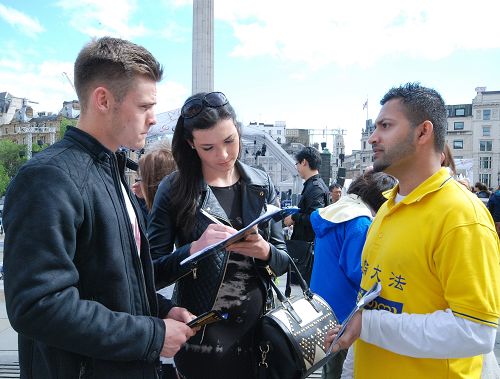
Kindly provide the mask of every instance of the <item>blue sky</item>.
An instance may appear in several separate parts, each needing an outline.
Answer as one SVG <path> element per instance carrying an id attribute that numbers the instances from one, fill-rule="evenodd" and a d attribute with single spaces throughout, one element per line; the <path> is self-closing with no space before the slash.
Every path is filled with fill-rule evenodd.
<path id="1" fill-rule="evenodd" d="M 470 103 L 475 94 L 475 86 L 486 86 L 488 90 L 500 90 L 500 40 L 498 30 L 499 0 L 484 0 L 473 3 L 447 0 L 430 0 L 408 1 L 403 0 L 355 1 L 319 0 L 215 0 L 215 89 L 227 94 L 241 121 L 284 122 L 291 128 L 345 129 L 346 152 L 360 148 L 360 132 L 367 117 L 362 105 L 368 97 L 369 118 L 375 118 L 380 108 L 378 101 L 390 87 L 410 81 L 417 81 L 439 90 L 448 104 Z M 165 67 L 165 79 L 159 84 L 157 113 L 178 108 L 191 92 L 191 54 L 192 0 L 62 0 L 54 1 L 16 0 L 0 0 L 0 92 L 6 91 L 39 103 L 33 105 L 36 111 L 59 112 L 63 101 L 75 99 L 76 95 L 62 73 L 66 71 L 72 80 L 73 62 L 82 46 L 94 36 L 109 35 L 129 39 L 148 48 Z"/>

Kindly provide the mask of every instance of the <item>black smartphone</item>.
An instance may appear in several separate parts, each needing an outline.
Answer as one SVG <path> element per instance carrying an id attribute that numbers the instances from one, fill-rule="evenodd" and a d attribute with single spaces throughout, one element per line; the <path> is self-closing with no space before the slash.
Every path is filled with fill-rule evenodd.
<path id="1" fill-rule="evenodd" d="M 221 313 L 220 311 L 212 310 L 202 314 L 194 319 L 187 323 L 187 326 L 192 327 L 199 327 L 213 323 L 218 321 L 225 320 L 229 317 L 227 313 Z"/>

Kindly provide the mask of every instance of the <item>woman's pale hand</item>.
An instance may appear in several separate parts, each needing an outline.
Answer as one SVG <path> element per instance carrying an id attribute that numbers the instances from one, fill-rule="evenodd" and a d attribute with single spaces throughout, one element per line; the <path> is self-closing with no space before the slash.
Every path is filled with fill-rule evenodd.
<path id="1" fill-rule="evenodd" d="M 286 217 L 285 217 L 283 221 L 285 225 L 289 227 L 290 226 L 294 225 L 294 220 L 293 220 L 291 215 L 290 215 Z"/>
<path id="2" fill-rule="evenodd" d="M 270 246 L 268 242 L 259 234 L 257 230 L 257 226 L 253 227 L 246 236 L 246 237 L 228 246 L 227 250 L 231 251 L 236 252 L 243 255 L 256 258 L 265 261 L 269 260 L 270 252 Z"/>
<path id="3" fill-rule="evenodd" d="M 190 255 L 195 253 L 210 245 L 215 244 L 229 237 L 237 232 L 235 229 L 226 225 L 218 224 L 210 224 L 200 237 L 199 239 L 191 243 Z"/>

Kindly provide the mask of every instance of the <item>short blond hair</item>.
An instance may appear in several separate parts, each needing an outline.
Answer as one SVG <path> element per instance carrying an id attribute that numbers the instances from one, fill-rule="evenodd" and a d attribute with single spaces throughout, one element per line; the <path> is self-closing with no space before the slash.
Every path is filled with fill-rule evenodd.
<path id="1" fill-rule="evenodd" d="M 82 48 L 74 64 L 74 85 L 80 104 L 81 112 L 85 114 L 88 104 L 88 97 L 95 86 L 105 86 L 120 103 L 134 82 L 135 78 L 141 76 L 159 82 L 163 74 L 163 68 L 153 55 L 144 47 L 125 40 L 106 36 L 101 38 L 92 40 Z"/>

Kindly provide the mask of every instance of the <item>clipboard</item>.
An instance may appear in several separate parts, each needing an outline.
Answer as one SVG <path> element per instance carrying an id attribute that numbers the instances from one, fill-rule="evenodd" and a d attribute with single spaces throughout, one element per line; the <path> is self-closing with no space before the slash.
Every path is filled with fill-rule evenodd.
<path id="1" fill-rule="evenodd" d="M 248 231 L 254 227 L 254 226 L 270 220 L 279 221 L 288 216 L 298 212 L 300 208 L 292 207 L 282 209 L 268 203 L 266 212 L 254 220 L 248 225 L 229 237 L 215 244 L 210 245 L 184 259 L 180 263 L 181 266 L 191 262 L 196 262 L 212 254 L 222 250 L 228 246 L 240 240 L 246 236 Z"/>

